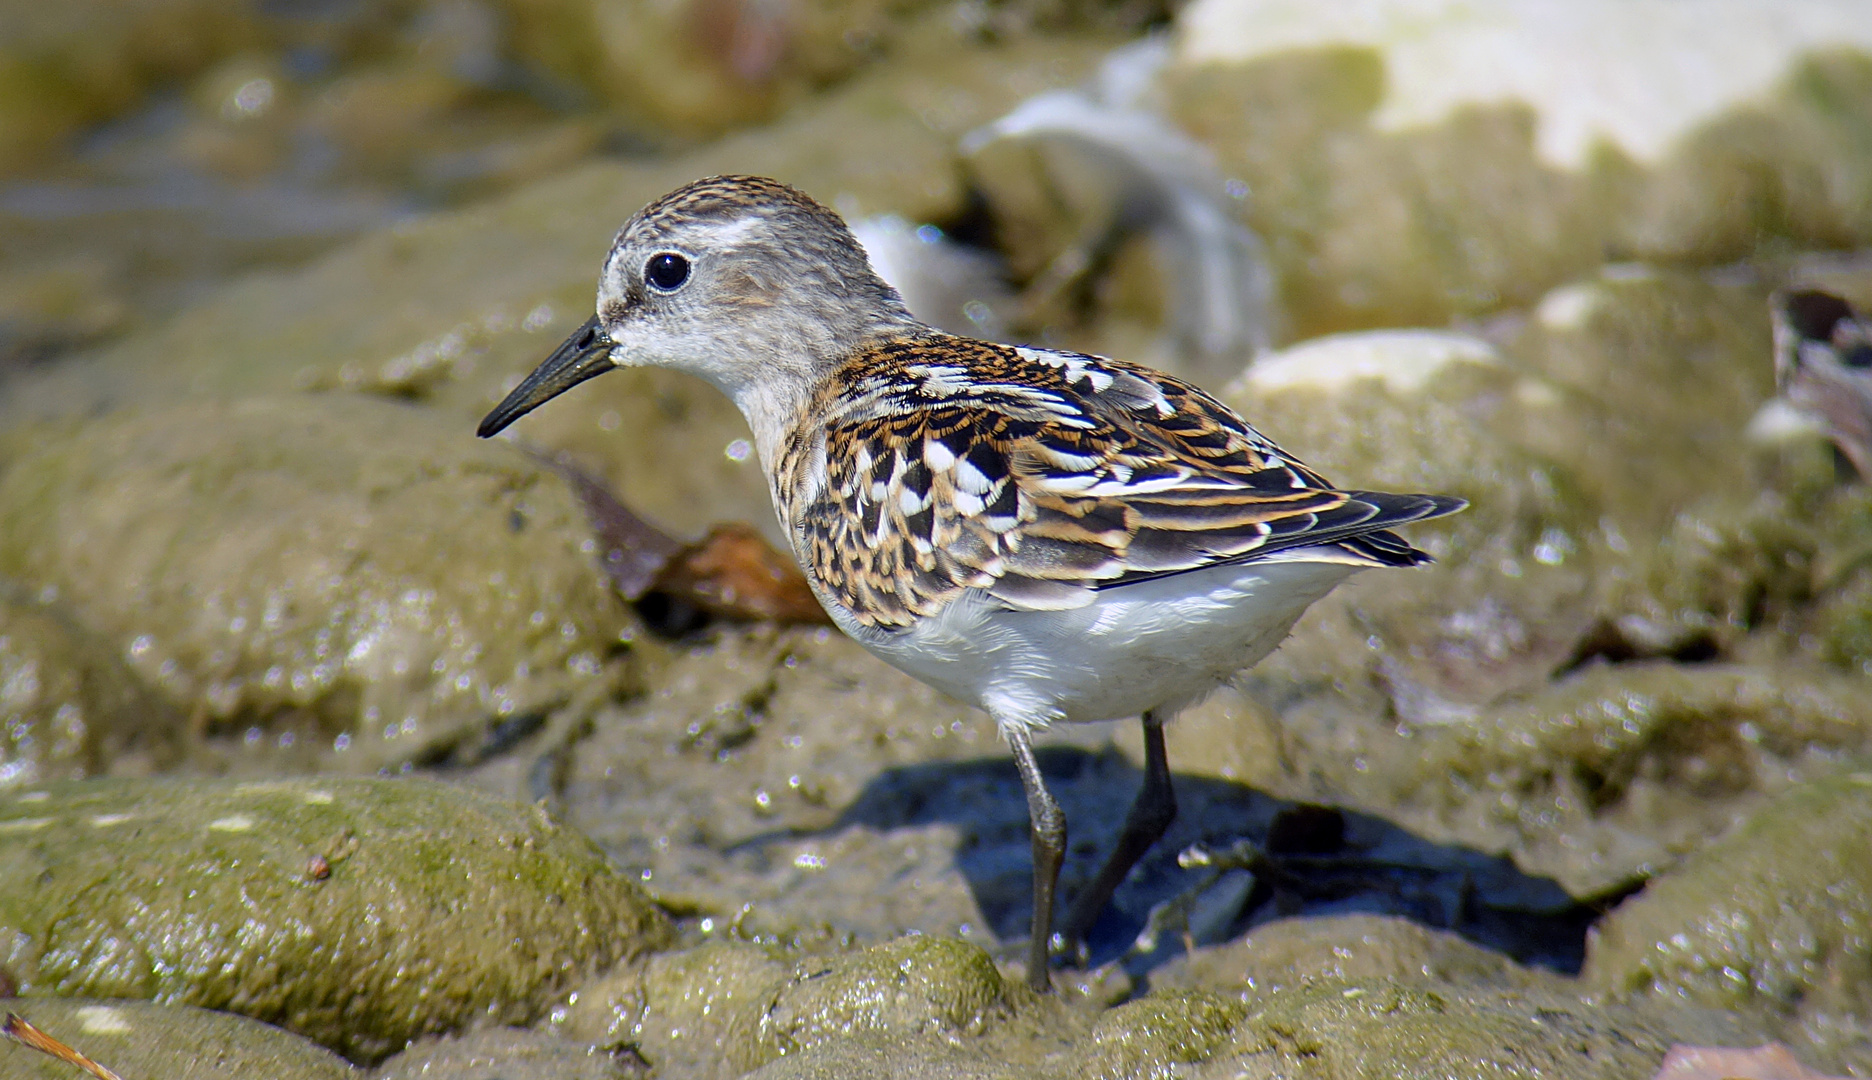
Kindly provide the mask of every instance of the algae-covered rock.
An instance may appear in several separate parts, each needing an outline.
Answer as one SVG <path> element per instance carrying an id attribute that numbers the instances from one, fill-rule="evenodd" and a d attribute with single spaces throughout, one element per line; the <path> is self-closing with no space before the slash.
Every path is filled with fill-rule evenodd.
<path id="1" fill-rule="evenodd" d="M 1172 1075 L 1175 1067 L 1208 1060 L 1217 1049 L 1227 1045 L 1235 1028 L 1249 1009 L 1237 996 L 1194 990 L 1170 990 L 1149 994 L 1101 1014 L 1084 1040 L 1075 1048 L 1078 1067 L 1067 1074 L 1104 1080 L 1127 1080 L 1131 1077 Z"/>
<path id="2" fill-rule="evenodd" d="M 1442 985 L 1512 987 L 1533 983 L 1539 977 L 1502 955 L 1476 945 L 1455 934 L 1396 917 L 1359 914 L 1281 919 L 1259 926 L 1243 939 L 1186 953 L 1152 974 L 1152 987 L 1228 991 L 1246 986 L 1260 989 L 1290 986 L 1324 980 L 1428 980 Z"/>
<path id="3" fill-rule="evenodd" d="M 555 1028 L 568 1037 L 631 1049 L 661 1074 L 708 1079 L 738 1077 L 764 1064 L 830 1044 L 939 1040 L 956 1043 L 979 1038 L 1012 1018 L 1016 1001 L 1032 997 L 1003 980 L 989 956 L 979 947 L 951 938 L 915 935 L 823 956 L 788 957 L 783 953 L 750 943 L 711 943 L 689 950 L 652 956 L 639 966 L 583 988 Z"/>
<path id="4" fill-rule="evenodd" d="M 1178 12 L 1174 61 L 1158 87 L 1169 114 L 1214 150 L 1224 170 L 1251 191 L 1246 218 L 1266 239 L 1295 328 L 1302 334 L 1359 326 L 1420 324 L 1524 303 L 1608 256 L 1713 261 L 1737 258 L 1779 238 L 1815 247 L 1849 246 L 1872 237 L 1865 196 L 1872 179 L 1863 133 L 1871 120 L 1872 34 L 1854 0 L 1733 4 L 1716 18 L 1693 6 L 1612 0 L 1555 7 L 1533 0 L 1476 7 L 1434 0 L 1396 0 L 1350 7 L 1269 0 L 1200 0 Z"/>
<path id="5" fill-rule="evenodd" d="M 1872 674 L 1872 557 L 1872 493 L 1872 489 L 1859 485 L 1841 491 L 1824 509 L 1820 533 L 1823 539 L 1812 566 L 1814 604 L 1805 614 L 1801 629 L 1811 636 L 1820 658 L 1843 669 L 1863 675 Z M 1832 447 L 1826 447 L 1830 464 Z"/>
<path id="6" fill-rule="evenodd" d="M 556 990 L 607 965 L 667 941 L 668 923 L 635 884 L 616 874 L 591 843 L 557 825 L 539 810 L 432 782 L 329 779 L 242 784 L 202 781 L 95 781 L 37 787 L 0 797 L 0 955 L 25 996 L 146 998 L 234 1011 L 284 1027 L 361 1061 L 379 1059 L 417 1037 L 475 1023 L 526 1023 L 541 1013 Z"/>
<path id="7" fill-rule="evenodd" d="M 739 1077 L 771 1056 L 772 1048 L 762 1043 L 763 1018 L 792 977 L 792 966 L 782 954 L 752 943 L 722 942 L 656 955 L 582 987 L 552 1027 L 564 1037 L 615 1049 L 628 1048 L 663 1073 L 705 1080 Z"/>
<path id="8" fill-rule="evenodd" d="M 751 1074 L 762 1080 L 840 1078 L 935 1077 L 1129 1080 L 1162 1077 L 1351 1080 L 1377 1077 L 1472 1076 L 1598 1078 L 1624 1080 L 1651 1075 L 1674 1041 L 1759 1042 L 1759 1033 L 1716 1013 L 1590 1005 L 1564 990 L 1519 990 L 1451 987 L 1421 980 L 1328 979 L 1278 992 L 1157 991 L 1100 1014 L 1089 1028 L 1059 1015 L 1050 1029 L 1013 1037 L 939 1040 L 922 1037 L 885 1039 L 859 1034 L 831 1040 L 780 1059 Z"/>
<path id="9" fill-rule="evenodd" d="M 1585 981 L 1616 998 L 1640 998 L 1647 993 L 1761 1016 L 1781 1028 L 1781 1036 L 1828 1069 L 1872 1069 L 1872 897 L 1872 773 L 1852 772 L 1796 788 L 1757 813 L 1746 824 L 1659 877 L 1603 920 L 1589 942 Z"/>
<path id="10" fill-rule="evenodd" d="M 1612 264 L 1546 292 L 1507 349 L 1517 364 L 1571 393 L 1568 409 L 1576 426 L 1533 429 L 1526 434 L 1552 456 L 1574 465 L 1588 493 L 1619 525 L 1634 548 L 1693 500 L 1752 486 L 1751 457 L 1742 434 L 1755 411 L 1774 394 L 1766 288 L 1757 281 L 1669 270 L 1642 264 Z"/>
<path id="11" fill-rule="evenodd" d="M 301 1037 L 245 1017 L 182 1005 L 138 1001 L 34 998 L 6 1001 L 6 1007 L 61 1041 L 126 1078 L 159 1077 L 168 1080 L 357 1080 L 363 1075 L 343 1059 Z M 0 1038 L 0 1074 L 12 1080 L 70 1080 L 79 1074 L 74 1067 L 8 1040 Z"/>
<path id="12" fill-rule="evenodd" d="M 1872 690 L 1862 678 L 1799 662 L 1686 665 L 1656 661 L 1590 666 L 1537 691 L 1491 704 L 1473 718 L 1434 724 L 1380 724 L 1318 687 L 1291 688 L 1276 678 L 1249 680 L 1248 689 L 1274 704 L 1224 693 L 1167 728 L 1170 759 L 1178 768 L 1205 774 L 1221 767 L 1285 798 L 1333 799 L 1394 820 L 1428 839 L 1508 855 L 1524 873 L 1552 879 L 1579 900 L 1606 896 L 1665 869 L 1791 784 L 1836 772 L 1841 758 L 1872 752 L 1863 717 L 1872 714 Z"/>
<path id="13" fill-rule="evenodd" d="M 1346 334 L 1299 345 L 1256 362 L 1225 396 L 1290 451 L 1344 486 L 1459 493 L 1473 502 L 1465 513 L 1404 531 L 1439 562 L 1405 572 L 1370 571 L 1313 607 L 1286 644 L 1243 683 L 1254 702 L 1221 696 L 1171 728 L 1172 760 L 1250 780 L 1286 797 L 1343 803 L 1400 820 L 1429 837 L 1510 854 L 1525 872 L 1552 877 L 1582 899 L 1618 889 L 1661 869 L 1789 783 L 1837 768 L 1835 754 L 1862 752 L 1865 690 L 1815 661 L 1854 666 L 1851 573 L 1867 536 L 1854 496 L 1807 472 L 1767 469 L 1741 433 L 1771 390 L 1765 306 L 1758 284 L 1625 265 L 1549 292 L 1526 322 L 1494 327 L 1497 344 L 1438 332 Z"/>
<path id="14" fill-rule="evenodd" d="M 109 770 L 132 771 L 170 763 L 178 754 L 176 718 L 166 703 L 147 691 L 110 648 L 67 618 L 56 605 L 29 598 L 0 582 L 0 789 L 56 779 L 77 779 Z"/>
<path id="15" fill-rule="evenodd" d="M 1466 1076 L 1638 1078 L 1653 1073 L 1672 1042 L 1753 1046 L 1762 1035 L 1752 1024 L 1709 1011 L 1655 1004 L 1589 1005 L 1562 978 L 1521 973 L 1500 977 L 1505 965 L 1459 954 L 1428 935 L 1352 918 L 1327 920 L 1316 935 L 1301 927 L 1286 951 L 1304 971 L 1269 972 L 1267 981 L 1166 986 L 1103 1012 L 1097 1002 L 1070 994 L 1040 997 L 998 977 L 985 954 L 954 940 L 910 937 L 876 946 L 800 957 L 742 942 L 656 955 L 631 971 L 582 988 L 562 1026 L 574 1038 L 634 1049 L 658 1076 L 807 1080 L 959 1077 L 974 1080 L 1189 1077 L 1377 1077 Z M 1400 947 L 1370 949 L 1376 965 L 1396 974 L 1351 977 L 1331 972 L 1333 950 L 1359 952 L 1361 927 Z M 1336 961 L 1357 966 L 1365 961 L 1348 953 Z M 1457 958 L 1436 967 L 1431 957 Z"/>
<path id="16" fill-rule="evenodd" d="M 200 730 L 244 731 L 296 762 L 334 745 L 331 766 L 370 769 L 436 754 L 489 725 L 552 707 L 582 686 L 615 676 L 606 659 L 634 623 L 600 573 L 583 513 L 558 477 L 504 447 L 481 444 L 411 407 L 356 396 L 304 395 L 118 413 L 80 425 L 44 430 L 0 478 L 0 574 L 48 587 Z"/>
<path id="17" fill-rule="evenodd" d="M 1009 1056 L 978 1047 L 962 1046 L 937 1038 L 899 1038 L 853 1037 L 825 1043 L 767 1064 L 746 1075 L 747 1080 L 1011 1080 L 1050 1076 L 1031 1055 Z"/>
<path id="18" fill-rule="evenodd" d="M 953 938 L 912 935 L 843 955 L 802 961 L 765 1016 L 764 1034 L 781 1056 L 843 1034 L 872 1033 L 887 1036 L 978 1034 L 1011 1011 L 1010 996 L 1018 996 L 1002 978 L 988 954 L 979 947 Z"/>
<path id="19" fill-rule="evenodd" d="M 1370 979 L 1326 981 L 1249 998 L 1245 1014 L 1230 1036 L 1231 1045 L 1186 1075 L 1205 1079 L 1229 1077 L 1302 1077 L 1320 1080 L 1480 1076 L 1622 1080 L 1650 1076 L 1674 1042 L 1749 1038 L 1745 1027 L 1712 1015 L 1590 1005 L 1562 991 L 1462 989 L 1415 982 Z"/>
<path id="20" fill-rule="evenodd" d="M 439 1077 L 448 1080 L 631 1080 L 642 1075 L 632 1059 L 620 1059 L 599 1048 L 537 1032 L 511 1028 L 492 1028 L 444 1038 L 424 1039 L 388 1060 L 372 1076 L 372 1080 L 431 1080 Z"/>
<path id="21" fill-rule="evenodd" d="M 1872 689 L 1862 681 L 1792 664 L 1773 666 L 1676 665 L 1656 662 L 1595 667 L 1523 702 L 1505 703 L 1477 722 L 1418 732 L 1411 739 L 1384 740 L 1382 772 L 1417 777 L 1393 794 L 1402 804 L 1427 810 L 1476 842 L 1491 834 L 1515 852 L 1516 862 L 1530 872 L 1553 875 L 1576 896 L 1591 897 L 1656 872 L 1799 778 L 1820 776 L 1837 769 L 1839 757 L 1872 750 L 1863 719 L 1872 708 Z"/>

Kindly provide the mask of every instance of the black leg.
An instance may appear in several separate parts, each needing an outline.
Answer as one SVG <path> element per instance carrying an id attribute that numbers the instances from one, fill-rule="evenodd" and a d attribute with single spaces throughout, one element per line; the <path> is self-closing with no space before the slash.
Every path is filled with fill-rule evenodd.
<path id="1" fill-rule="evenodd" d="M 1149 711 L 1142 715 L 1145 752 L 1143 783 L 1132 805 L 1114 849 L 1097 876 L 1078 894 L 1062 927 L 1061 935 L 1067 949 L 1076 949 L 1131 869 L 1164 834 L 1176 817 L 1177 808 L 1166 757 L 1162 723 Z"/>
<path id="2" fill-rule="evenodd" d="M 1054 895 L 1065 849 L 1066 825 L 1064 814 L 1045 786 L 1033 754 L 1029 734 L 1021 727 L 1009 727 L 1007 732 L 1028 801 L 1032 842 L 1033 874 L 1033 906 L 1027 977 L 1028 986 L 1042 994 L 1051 990 L 1049 965 Z"/>

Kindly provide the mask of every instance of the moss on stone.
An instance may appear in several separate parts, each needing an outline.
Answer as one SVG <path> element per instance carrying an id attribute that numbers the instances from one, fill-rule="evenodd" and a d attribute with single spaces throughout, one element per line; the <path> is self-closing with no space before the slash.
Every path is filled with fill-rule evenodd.
<path id="1" fill-rule="evenodd" d="M 356 1080 L 365 1075 L 338 1056 L 301 1037 L 244 1017 L 182 1005 L 138 1001 L 35 998 L 5 1002 L 5 1010 L 17 1013 L 51 1035 L 125 1077 L 170 1080 Z M 0 1074 L 12 1080 L 71 1080 L 79 1074 L 73 1067 L 5 1039 L 0 1039 Z"/>
<path id="2" fill-rule="evenodd" d="M 626 1055 L 617 1056 L 601 1048 L 539 1032 L 502 1027 L 481 1030 L 451 1037 L 423 1039 L 387 1061 L 372 1076 L 372 1080 L 623 1080 L 635 1080 L 642 1075 L 639 1064 Z"/>
<path id="3" fill-rule="evenodd" d="M 1249 1010 L 1235 996 L 1197 990 L 1156 992 L 1102 1013 L 1076 1051 L 1076 1067 L 1067 1069 L 1065 1074 L 1105 1080 L 1153 1080 L 1174 1075 L 1177 1066 L 1206 1060 L 1229 1039 L 1235 1026 Z"/>
<path id="4" fill-rule="evenodd" d="M 1755 814 L 1742 826 L 1653 881 L 1601 922 L 1590 942 L 1584 978 L 1591 985 L 1619 999 L 1651 994 L 1764 1016 L 1783 1027 L 1783 1037 L 1828 1069 L 1872 1066 L 1872 906 L 1872 773 L 1850 772 L 1796 788 Z"/>
<path id="5" fill-rule="evenodd" d="M 705 1080 L 732 1080 L 774 1056 L 763 1040 L 767 1014 L 792 976 L 792 966 L 784 955 L 751 943 L 717 942 L 677 951 L 657 954 L 580 988 L 555 1029 L 567 1037 L 632 1052 L 663 1073 Z"/>
<path id="6" fill-rule="evenodd" d="M 1715 1017 L 1595 1006 L 1565 992 L 1468 989 L 1377 979 L 1321 982 L 1255 997 L 1233 1035 L 1233 1045 L 1194 1075 L 1205 1077 L 1301 1077 L 1310 1080 L 1408 1080 L 1428 1076 L 1620 1080 L 1651 1075 L 1672 1043 L 1694 1038 L 1735 1038 L 1744 1031 Z"/>
<path id="7" fill-rule="evenodd" d="M 990 1022 L 1007 1014 L 1007 989 L 991 958 L 979 947 L 951 938 L 911 935 L 842 955 L 801 961 L 764 1019 L 762 1035 L 778 1057 L 832 1037 L 867 1032 L 893 1036 L 922 1034 L 979 1035 Z"/>
<path id="8" fill-rule="evenodd" d="M 1448 931 L 1435 930 L 1401 917 L 1358 914 L 1279 919 L 1258 927 L 1239 940 L 1188 952 L 1152 974 L 1152 986 L 1238 990 L 1245 987 L 1259 991 L 1323 980 L 1395 979 L 1404 981 L 1425 980 L 1448 986 L 1509 988 L 1542 981 L 1546 976 Z"/>
<path id="9" fill-rule="evenodd" d="M 565 1035 L 631 1049 L 664 1073 L 725 1079 L 825 1043 L 854 1039 L 977 1038 L 1012 1015 L 1011 990 L 983 949 L 952 938 L 912 935 L 822 956 L 794 957 L 750 943 L 723 942 L 651 957 L 642 964 L 584 988 L 559 1028 Z"/>
<path id="10" fill-rule="evenodd" d="M 0 797 L 0 953 L 27 996 L 147 998 L 239 1012 L 287 1028 L 361 1061 L 379 1059 L 416 1037 L 479 1022 L 525 1023 L 537 1017 L 554 991 L 613 962 L 665 943 L 670 930 L 660 911 L 587 840 L 556 825 L 542 811 L 433 782 L 328 779 L 241 784 L 209 781 L 98 781 L 42 786 Z"/>
<path id="11" fill-rule="evenodd" d="M 600 573 L 585 515 L 559 478 L 503 446 L 476 443 L 415 409 L 363 398 L 308 394 L 120 412 L 84 425 L 39 430 L 36 446 L 0 475 L 0 574 L 49 588 L 200 732 L 257 730 L 260 748 L 291 761 L 368 770 L 435 755 L 501 721 L 552 707 L 585 685 L 618 676 L 607 661 L 635 622 Z"/>
<path id="12" fill-rule="evenodd" d="M 0 790 L 42 781 L 83 778 L 113 768 L 132 771 L 174 763 L 180 754 L 178 718 L 165 702 L 148 691 L 101 640 L 74 623 L 57 604 L 27 598 L 22 591 L 0 582 Z"/>

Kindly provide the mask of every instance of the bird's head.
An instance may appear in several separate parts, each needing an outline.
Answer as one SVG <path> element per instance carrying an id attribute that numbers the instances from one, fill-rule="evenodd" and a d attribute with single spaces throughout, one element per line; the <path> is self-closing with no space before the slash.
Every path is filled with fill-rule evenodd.
<path id="1" fill-rule="evenodd" d="M 714 382 L 752 417 L 804 394 L 821 372 L 869 338 L 919 328 L 896 292 L 873 272 L 862 248 L 838 215 L 795 189 L 765 177 L 721 176 L 694 182 L 651 203 L 631 219 L 618 234 L 602 268 L 595 313 L 483 420 L 478 433 L 487 438 L 570 387 L 616 367 L 654 365 L 690 372 Z"/>

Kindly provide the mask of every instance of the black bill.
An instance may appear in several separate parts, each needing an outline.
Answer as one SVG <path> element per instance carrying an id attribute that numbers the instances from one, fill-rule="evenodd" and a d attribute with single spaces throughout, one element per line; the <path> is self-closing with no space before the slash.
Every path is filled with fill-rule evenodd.
<path id="1" fill-rule="evenodd" d="M 492 437 L 522 416 L 576 385 L 613 369 L 609 356 L 613 343 L 602 326 L 598 316 L 594 315 L 569 337 L 482 420 L 476 434 L 483 438 Z"/>

